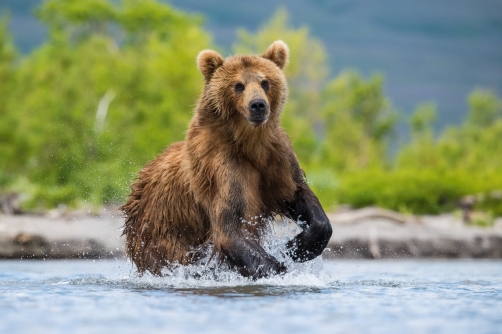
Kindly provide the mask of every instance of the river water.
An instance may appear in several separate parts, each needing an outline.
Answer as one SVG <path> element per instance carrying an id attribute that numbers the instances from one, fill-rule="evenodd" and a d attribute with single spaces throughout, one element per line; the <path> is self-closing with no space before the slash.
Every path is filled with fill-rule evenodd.
<path id="1" fill-rule="evenodd" d="M 180 333 L 404 333 L 502 333 L 502 261 L 384 261 L 323 261 L 319 259 L 292 269 L 283 277 L 264 279 L 253 282 L 230 273 L 204 276 L 198 279 L 191 278 L 180 272 L 161 278 L 146 276 L 137 278 L 131 270 L 131 264 L 122 260 L 38 261 L 0 261 L 0 333 L 50 332 L 55 333 Z"/>

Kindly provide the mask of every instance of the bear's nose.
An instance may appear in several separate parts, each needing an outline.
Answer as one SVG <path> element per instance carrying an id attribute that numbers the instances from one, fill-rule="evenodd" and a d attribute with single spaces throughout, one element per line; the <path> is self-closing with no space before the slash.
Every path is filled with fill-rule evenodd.
<path id="1" fill-rule="evenodd" d="M 262 99 L 255 99 L 251 101 L 249 105 L 249 108 L 252 114 L 261 114 L 265 112 L 266 110 L 266 102 Z"/>

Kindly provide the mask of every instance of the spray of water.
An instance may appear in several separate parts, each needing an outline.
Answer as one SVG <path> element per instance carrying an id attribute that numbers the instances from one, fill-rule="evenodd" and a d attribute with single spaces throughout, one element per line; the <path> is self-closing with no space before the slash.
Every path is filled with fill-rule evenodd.
<path id="1" fill-rule="evenodd" d="M 265 250 L 285 265 L 288 271 L 284 274 L 254 280 L 244 277 L 224 264 L 219 263 L 216 257 L 211 257 L 212 251 L 212 246 L 208 246 L 205 257 L 200 259 L 197 263 L 185 266 L 175 266 L 162 272 L 163 276 L 159 277 L 147 274 L 140 276 L 136 275 L 133 268 L 127 277 L 123 277 L 129 284 L 161 288 L 206 288 L 252 286 L 291 286 L 324 287 L 332 280 L 323 271 L 323 259 L 319 257 L 311 261 L 300 263 L 295 262 L 285 255 L 287 242 L 295 235 L 300 232 L 298 225 L 288 221 L 278 221 L 268 220 L 266 230 L 262 239 L 262 244 Z"/>

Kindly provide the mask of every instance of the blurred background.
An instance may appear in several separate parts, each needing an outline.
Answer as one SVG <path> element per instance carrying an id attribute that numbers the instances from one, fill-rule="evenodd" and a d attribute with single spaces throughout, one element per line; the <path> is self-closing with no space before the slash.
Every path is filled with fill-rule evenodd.
<path id="1" fill-rule="evenodd" d="M 255 1 L 252 5 L 228 0 L 209 1 L 111 0 L 2 0 L 0 7 L 0 194 L 4 211 L 43 211 L 60 206 L 97 208 L 123 202 L 128 193 L 130 184 L 138 170 L 172 142 L 182 140 L 198 96 L 203 88 L 203 80 L 194 60 L 201 49 L 212 48 L 224 55 L 239 53 L 262 53 L 273 40 L 283 39 L 290 47 L 291 59 L 286 71 L 290 87 L 290 97 L 282 119 L 310 183 L 328 212 L 346 205 L 355 208 L 376 206 L 408 214 L 437 214 L 457 211 L 465 207 L 480 213 L 474 220 L 467 216 L 468 223 L 490 226 L 502 212 L 502 3 L 497 0 L 467 1 L 418 1 L 405 3 L 396 0 L 360 1 Z"/>
<path id="2" fill-rule="evenodd" d="M 0 286 L 0 333 L 172 332 L 177 333 L 500 333 L 502 301 L 502 0 L 295 0 L 285 1 L 179 0 L 0 0 L 0 260 Z M 254 282 L 216 265 L 185 266 L 166 271 L 164 277 L 138 276 L 132 264 L 125 259 L 125 239 L 121 237 L 123 218 L 117 208 L 123 202 L 138 171 L 171 143 L 182 140 L 204 83 L 195 63 L 200 50 L 211 48 L 225 56 L 237 53 L 262 53 L 274 40 L 282 39 L 290 46 L 290 63 L 285 70 L 291 93 L 282 119 L 309 182 L 325 208 L 334 230 L 322 257 L 299 264 L 284 256 L 284 245 L 296 231 L 278 223 L 271 230 L 277 232 L 265 242 L 266 251 L 288 266 L 287 274 Z"/>

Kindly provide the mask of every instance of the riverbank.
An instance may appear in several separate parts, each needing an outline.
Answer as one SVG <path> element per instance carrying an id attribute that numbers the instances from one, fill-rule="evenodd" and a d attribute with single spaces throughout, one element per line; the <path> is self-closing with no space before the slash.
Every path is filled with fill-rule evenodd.
<path id="1" fill-rule="evenodd" d="M 329 244 L 330 249 L 325 256 L 329 258 L 366 259 L 377 258 L 443 258 L 447 259 L 464 258 L 475 258 L 502 259 L 502 219 L 498 217 L 492 227 L 481 227 L 464 224 L 461 218 L 451 214 L 447 214 L 435 216 L 404 216 L 390 211 L 377 209 L 377 212 L 365 212 L 373 209 L 363 209 L 328 215 L 333 225 L 333 235 Z M 386 213 L 379 216 L 379 212 Z"/>
<path id="2" fill-rule="evenodd" d="M 460 218 L 450 214 L 435 216 L 404 216 L 394 212 L 372 208 L 353 210 L 329 214 L 333 229 L 333 235 L 324 254 L 324 258 L 362 259 L 367 258 L 481 258 L 502 259 L 502 218 L 497 219 L 492 227 L 478 227 L 465 225 Z M 94 214 L 85 211 L 75 212 L 63 212 L 53 211 L 43 215 L 10 215 L 0 214 L 0 259 L 32 258 L 37 259 L 114 258 L 124 257 L 124 238 L 120 237 L 123 219 L 116 208 L 108 208 Z"/>
<path id="3" fill-rule="evenodd" d="M 56 211 L 52 211 L 45 215 L 8 215 L 0 214 L 0 259 L 17 259 L 22 258 L 45 259 L 108 258 L 124 257 L 124 238 L 120 238 L 123 220 L 119 212 L 115 209 L 107 209 L 95 214 L 83 211 L 68 213 L 60 213 Z"/>

